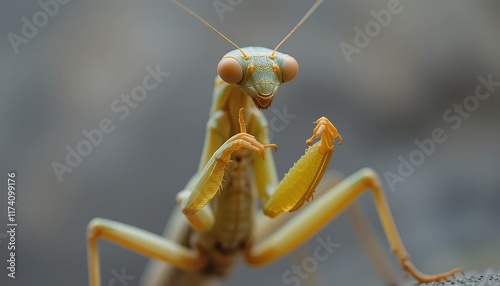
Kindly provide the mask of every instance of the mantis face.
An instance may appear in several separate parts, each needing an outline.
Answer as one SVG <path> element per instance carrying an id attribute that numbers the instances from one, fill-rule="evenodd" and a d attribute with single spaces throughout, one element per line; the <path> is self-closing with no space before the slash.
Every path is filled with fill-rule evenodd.
<path id="1" fill-rule="evenodd" d="M 226 54 L 218 64 L 218 73 L 222 80 L 230 84 L 237 84 L 245 94 L 251 97 L 256 106 L 260 109 L 267 109 L 273 101 L 275 95 L 278 93 L 281 83 L 291 81 L 298 74 L 298 63 L 294 58 L 288 55 L 277 52 L 273 53 L 270 49 L 258 47 L 249 47 L 241 49 L 246 53 L 243 55 L 240 50 L 235 50 Z"/>

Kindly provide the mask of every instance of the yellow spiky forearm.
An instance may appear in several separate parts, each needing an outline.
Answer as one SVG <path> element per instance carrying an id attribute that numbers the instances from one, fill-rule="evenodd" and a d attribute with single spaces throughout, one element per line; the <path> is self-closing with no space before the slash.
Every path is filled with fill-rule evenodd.
<path id="1" fill-rule="evenodd" d="M 326 152 L 320 152 L 321 148 L 321 142 L 317 142 L 306 150 L 305 154 L 295 163 L 276 188 L 276 190 L 264 207 L 264 213 L 270 217 L 274 217 L 283 212 L 293 211 L 301 207 L 305 201 L 311 197 L 323 175 L 329 163 L 333 150 Z"/>
<path id="2" fill-rule="evenodd" d="M 189 197 L 187 203 L 183 207 L 182 212 L 187 215 L 191 215 L 195 213 L 204 207 L 215 195 L 219 189 L 223 178 L 226 164 L 227 163 L 212 157 L 202 171 L 197 183 L 194 188 L 192 193 Z"/>

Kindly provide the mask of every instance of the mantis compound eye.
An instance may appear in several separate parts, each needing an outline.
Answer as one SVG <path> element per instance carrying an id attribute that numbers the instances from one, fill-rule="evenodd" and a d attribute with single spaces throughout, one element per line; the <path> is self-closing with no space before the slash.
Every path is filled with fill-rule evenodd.
<path id="1" fill-rule="evenodd" d="M 230 57 L 226 57 L 221 60 L 218 65 L 217 70 L 219 75 L 224 82 L 231 84 L 235 84 L 241 81 L 243 76 L 243 73 L 242 68 L 239 62 L 235 59 Z"/>
<path id="2" fill-rule="evenodd" d="M 295 77 L 298 73 L 299 67 L 298 63 L 293 57 L 289 56 L 287 56 L 284 61 L 283 64 L 282 82 L 288 82 L 294 79 Z"/>

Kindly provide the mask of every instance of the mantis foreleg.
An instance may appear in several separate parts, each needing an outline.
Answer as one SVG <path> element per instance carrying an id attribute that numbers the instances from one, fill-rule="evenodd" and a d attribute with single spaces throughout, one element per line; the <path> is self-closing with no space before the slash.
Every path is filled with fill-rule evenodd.
<path id="1" fill-rule="evenodd" d="M 241 149 L 247 149 L 258 153 L 261 157 L 265 157 L 265 148 L 270 147 L 278 148 L 275 144 L 262 144 L 246 131 L 245 123 L 243 119 L 243 107 L 239 112 L 239 120 L 241 132 L 233 136 L 223 143 L 213 154 L 199 174 L 195 178 L 196 182 L 194 184 L 193 190 L 187 194 L 182 192 L 178 197 L 182 207 L 182 211 L 190 221 L 195 228 L 207 229 L 208 225 L 196 225 L 194 219 L 198 220 L 202 220 L 206 219 L 206 215 L 202 216 L 197 215 L 206 206 L 219 190 L 224 175 L 225 169 L 231 158 L 231 154 L 235 151 Z"/>
<path id="2" fill-rule="evenodd" d="M 294 211 L 298 209 L 313 196 L 314 191 L 321 180 L 329 162 L 334 149 L 334 140 L 338 137 L 341 144 L 342 138 L 331 122 L 326 117 L 321 117 L 316 122 L 316 126 L 313 131 L 313 136 L 305 142 L 310 146 L 305 153 L 293 166 L 281 181 L 277 185 L 276 180 L 276 171 L 272 160 L 263 160 L 256 158 L 254 164 L 255 178 L 263 206 L 263 210 L 265 214 L 271 217 L 276 217 L 279 213 Z M 258 139 L 266 143 L 267 137 L 266 133 L 260 131 L 267 130 L 266 121 L 256 118 L 255 122 L 260 123 L 261 130 L 257 130 Z M 318 137 L 322 138 L 312 146 L 312 141 Z"/>

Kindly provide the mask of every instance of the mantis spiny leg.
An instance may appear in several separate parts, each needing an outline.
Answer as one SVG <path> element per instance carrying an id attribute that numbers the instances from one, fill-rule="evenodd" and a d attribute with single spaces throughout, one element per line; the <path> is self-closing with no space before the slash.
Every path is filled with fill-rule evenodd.
<path id="1" fill-rule="evenodd" d="M 206 206 L 215 195 L 220 188 L 226 166 L 229 162 L 234 151 L 241 149 L 247 149 L 258 153 L 263 159 L 265 156 L 265 149 L 271 147 L 277 149 L 276 144 L 262 144 L 252 135 L 246 132 L 246 128 L 243 116 L 243 107 L 239 111 L 239 116 L 240 132 L 225 141 L 213 154 L 197 177 L 192 191 L 186 195 L 181 195 L 180 199 L 180 203 L 182 207 L 182 212 L 188 217 L 195 215 Z M 201 221 L 202 217 L 197 218 Z"/>
<path id="2" fill-rule="evenodd" d="M 268 163 L 260 164 L 262 169 L 257 171 L 262 178 L 256 177 L 257 184 L 263 205 L 263 210 L 266 215 L 273 218 L 284 212 L 291 212 L 300 209 L 305 202 L 313 198 L 313 193 L 320 182 L 327 167 L 334 150 L 334 142 L 337 137 L 340 145 L 342 142 L 342 138 L 333 124 L 325 117 L 320 117 L 316 122 L 312 137 L 306 140 L 306 144 L 310 146 L 305 153 L 292 167 L 282 180 L 276 186 L 273 177 L 272 181 L 265 181 L 271 178 L 261 175 L 264 171 L 275 172 L 275 170 L 271 170 L 274 166 Z M 313 140 L 320 137 L 319 141 L 313 145 Z M 266 189 L 262 191 L 264 184 Z M 270 186 L 271 190 L 267 190 Z M 259 164 L 258 159 L 256 164 Z"/>

